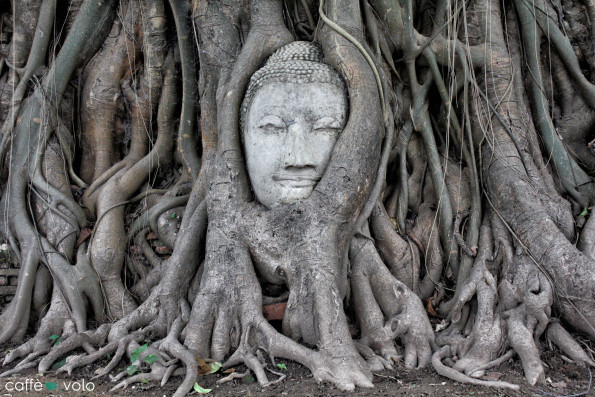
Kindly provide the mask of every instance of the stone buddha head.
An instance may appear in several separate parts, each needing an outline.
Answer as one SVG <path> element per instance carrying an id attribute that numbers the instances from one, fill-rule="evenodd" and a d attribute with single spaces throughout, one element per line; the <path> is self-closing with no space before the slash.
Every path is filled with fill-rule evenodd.
<path id="1" fill-rule="evenodd" d="M 297 41 L 278 49 L 251 78 L 241 109 L 241 126 L 248 173 L 256 199 L 268 209 L 308 198 L 323 175 L 331 156 L 335 144 L 346 123 L 348 115 L 348 101 L 344 82 L 339 75 L 331 66 L 321 62 L 322 50 L 314 43 Z"/>

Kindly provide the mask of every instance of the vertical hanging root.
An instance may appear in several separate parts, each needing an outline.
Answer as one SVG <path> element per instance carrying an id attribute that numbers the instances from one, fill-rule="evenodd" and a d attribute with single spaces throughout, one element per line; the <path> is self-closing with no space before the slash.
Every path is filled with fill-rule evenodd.
<path id="1" fill-rule="evenodd" d="M 381 202 L 378 201 L 370 217 L 370 225 L 371 231 L 383 260 L 387 265 L 394 277 L 400 281 L 413 291 L 417 291 L 419 284 L 419 254 L 417 246 L 406 240 L 396 233 L 394 226 Z"/>

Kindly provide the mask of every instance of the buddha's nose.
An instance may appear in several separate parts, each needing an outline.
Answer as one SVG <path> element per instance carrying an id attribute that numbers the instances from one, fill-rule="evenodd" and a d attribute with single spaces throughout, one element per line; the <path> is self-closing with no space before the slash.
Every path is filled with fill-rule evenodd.
<path id="1" fill-rule="evenodd" d="M 288 128 L 288 133 L 286 141 L 286 152 L 284 160 L 284 167 L 287 168 L 294 167 L 298 168 L 315 167 L 316 165 L 312 154 L 312 146 L 313 142 L 310 141 L 311 136 L 308 123 L 301 121 L 293 121 Z"/>

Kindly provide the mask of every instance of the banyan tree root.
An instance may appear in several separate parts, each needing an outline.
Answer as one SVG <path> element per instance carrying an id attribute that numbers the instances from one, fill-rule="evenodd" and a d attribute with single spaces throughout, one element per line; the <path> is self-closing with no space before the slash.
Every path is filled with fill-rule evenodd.
<path id="1" fill-rule="evenodd" d="M 361 336 L 358 342 L 370 347 L 381 357 L 389 363 L 400 357 L 395 348 L 395 340 L 400 339 L 404 348 L 404 363 L 407 368 L 422 368 L 430 363 L 432 350 L 434 343 L 434 334 L 421 300 L 406 286 L 394 277 L 379 257 L 375 247 L 369 239 L 363 238 L 353 238 L 350 247 L 350 257 L 352 264 L 352 295 L 357 318 L 361 329 Z"/>
<path id="2" fill-rule="evenodd" d="M 545 371 L 540 359 L 540 340 L 545 336 L 577 364 L 595 365 L 566 329 L 568 325 L 594 336 L 592 214 L 580 231 L 592 201 L 593 182 L 574 159 L 593 165 L 584 136 L 591 126 L 595 91 L 578 60 L 593 38 L 577 39 L 576 25 L 559 27 L 577 7 L 565 4 L 560 16 L 545 2 L 514 1 L 503 28 L 499 2 L 478 0 L 466 3 L 463 22 L 446 1 L 439 1 L 435 9 L 407 2 L 330 0 L 326 2 L 261 0 L 230 6 L 225 2 L 196 1 L 192 8 L 199 44 L 199 95 L 187 2 L 154 0 L 107 2 L 73 1 L 64 26 L 71 31 L 66 40 L 50 38 L 55 2 L 14 2 L 14 20 L 4 15 L 0 22 L 1 35 L 12 33 L 9 53 L 0 53 L 0 119 L 4 120 L 0 156 L 8 154 L 9 171 L 0 173 L 3 236 L 21 265 L 17 294 L 1 318 L 0 340 L 22 343 L 5 356 L 3 364 L 18 363 L 2 377 L 35 366 L 45 374 L 60 357 L 71 355 L 60 371 L 70 373 L 111 353 L 113 358 L 96 376 L 110 375 L 124 357 L 133 359 L 141 373 L 128 378 L 126 371 L 113 376 L 115 390 L 145 379 L 166 383 L 173 375 L 185 377 L 175 396 L 188 393 L 197 377 L 195 356 L 248 365 L 263 386 L 274 384 L 267 358 L 284 357 L 306 365 L 318 380 L 328 380 L 344 390 L 371 386 L 372 371 L 390 368 L 401 358 L 408 369 L 432 364 L 438 373 L 461 382 L 515 389 L 514 385 L 479 380 L 486 370 L 518 354 L 529 385 L 545 381 Z M 254 201 L 244 165 L 238 112 L 249 78 L 275 49 L 297 39 L 318 40 L 329 64 L 342 74 L 349 92 L 350 114 L 326 172 L 309 199 L 280 208 L 266 209 Z M 262 286 L 265 282 L 279 287 L 288 298 L 281 334 L 262 317 Z M 420 299 L 444 294 L 452 286 L 455 295 L 445 303 L 448 327 L 434 335 Z M 378 168 L 383 145 L 398 153 L 398 165 Z M 556 53 L 546 69 L 539 66 L 550 55 L 535 46 L 541 37 L 551 42 Z M 199 101 L 202 147 L 196 151 L 194 121 Z M 383 136 L 394 124 L 404 130 L 396 146 Z M 40 321 L 35 337 L 22 344 L 28 324 Z M 135 241 L 139 263 L 128 262 L 129 241 Z M 369 196 L 386 182 L 387 201 Z M 354 319 L 361 334 L 353 341 L 348 326 Z M 575 103 L 587 117 L 572 123 Z M 580 148 L 573 156 L 557 137 L 557 129 L 571 148 Z M 372 208 L 368 230 L 356 230 Z M 180 108 L 176 107 L 177 85 L 182 86 Z M 390 75 L 389 69 L 401 83 L 375 77 Z M 78 66 L 93 58 L 75 80 Z M 163 195 L 145 208 L 146 197 Z M 403 104 L 400 111 L 393 106 L 395 94 Z M 176 30 L 176 45 L 165 38 Z M 177 123 L 178 137 L 175 154 L 173 133 Z M 586 11 L 595 17 L 595 6 L 587 4 Z M 434 84 L 440 93 L 438 102 L 432 96 Z M 477 246 L 477 227 L 485 212 Z M 393 61 L 392 53 L 403 57 L 403 63 Z M 555 91 L 545 75 L 552 72 Z M 481 172 L 482 196 L 476 179 Z M 442 109 L 437 119 L 430 110 Z M 573 124 L 581 133 L 573 138 Z M 49 337 L 61 337 L 56 346 Z M 578 249 L 573 244 L 580 230 Z"/>
<path id="3" fill-rule="evenodd" d="M 551 315 L 551 308 L 553 301 L 551 283 L 527 256 L 515 254 L 498 236 L 498 225 L 492 230 L 486 218 L 481 229 L 479 252 L 469 277 L 461 289 L 449 317 L 451 326 L 437 335 L 438 344 L 445 347 L 435 354 L 433 362 L 438 372 L 455 380 L 462 375 L 466 377 L 480 378 L 489 367 L 501 362 L 503 357 L 509 357 L 516 353 L 521 360 L 527 381 L 531 385 L 538 383 L 545 383 L 545 372 L 540 359 L 539 339 L 547 328 L 548 338 L 552 341 L 581 365 L 593 365 L 592 361 L 578 344 Z M 498 285 L 497 280 L 498 274 L 492 274 L 490 270 L 494 268 L 491 262 L 498 260 L 494 255 L 492 243 L 495 239 L 502 244 L 499 248 L 504 253 L 500 258 L 507 270 Z M 444 358 L 451 358 L 453 371 L 446 369 L 440 360 Z"/>
<path id="4" fill-rule="evenodd" d="M 37 366 L 40 373 L 45 373 L 56 360 L 79 348 L 84 348 L 88 353 L 71 358 L 58 371 L 72 373 L 76 368 L 93 363 L 109 354 L 114 354 L 108 365 L 98 371 L 97 377 L 109 375 L 125 356 L 131 357 L 148 340 L 155 341 L 139 355 L 135 364 L 146 378 L 157 380 L 165 384 L 170 377 L 187 374 L 185 380 L 178 389 L 176 396 L 182 396 L 192 389 L 196 375 L 194 356 L 180 342 L 180 335 L 188 320 L 190 310 L 188 304 L 184 305 L 184 293 L 187 289 L 192 275 L 196 272 L 196 266 L 188 266 L 192 261 L 190 257 L 196 254 L 195 248 L 204 238 L 206 226 L 206 206 L 202 204 L 192 212 L 188 207 L 180 229 L 188 231 L 177 241 L 178 249 L 175 254 L 163 263 L 164 271 L 160 284 L 154 288 L 148 298 L 136 309 L 115 323 L 104 324 L 95 330 L 79 333 L 69 332 L 71 336 L 54 346 L 42 357 Z M 122 381 L 114 387 L 114 390 L 142 380 L 137 376 L 121 380 L 128 373 L 124 372 L 115 378 Z M 143 360 L 147 355 L 154 355 L 158 358 L 150 366 L 150 371 L 145 373 L 146 365 Z M 22 355 L 20 347 L 12 356 Z M 24 363 L 19 367 L 24 370 L 30 364 Z"/>
<path id="5" fill-rule="evenodd" d="M 439 374 L 446 377 L 461 383 L 466 383 L 489 387 L 504 388 L 515 390 L 519 390 L 520 386 L 501 381 L 489 381 L 473 378 L 465 375 L 460 372 L 442 364 L 441 359 L 450 355 L 449 346 L 444 346 L 432 356 L 432 362 L 433 366 Z"/>
<path id="6" fill-rule="evenodd" d="M 321 180 L 316 188 L 320 191 L 307 200 L 268 211 L 249 201 L 249 188 L 245 170 L 237 165 L 243 163 L 237 132 L 238 111 L 241 95 L 237 87 L 245 87 L 248 79 L 270 53 L 284 43 L 278 39 L 271 42 L 270 30 L 276 30 L 276 37 L 290 42 L 291 38 L 280 18 L 280 4 L 266 1 L 253 8 L 251 30 L 233 69 L 225 97 L 219 105 L 218 114 L 229 114 L 221 122 L 217 156 L 209 198 L 209 233 L 201 288 L 197 293 L 184 344 L 199 355 L 210 355 L 217 360 L 238 346 L 230 362 L 242 361 L 252 368 L 263 385 L 268 383 L 264 370 L 255 357 L 252 339 L 258 336 L 265 340 L 260 344 L 270 354 L 293 359 L 309 367 L 316 378 L 331 381 L 342 389 L 351 390 L 357 385 L 371 387 L 371 372 L 352 341 L 341 300 L 346 291 L 346 273 L 339 260 L 342 247 L 347 247 L 347 228 L 354 226 L 353 207 L 363 205 L 363 191 L 348 190 L 363 182 L 378 157 L 380 147 L 361 138 L 362 128 L 378 134 L 383 130 L 379 124 L 363 127 L 370 119 L 357 116 L 349 122 L 334 150 L 344 153 L 333 160 L 326 169 L 348 174 L 340 183 L 332 178 Z M 362 73 L 348 75 L 353 107 L 363 106 L 376 113 L 380 110 L 364 104 L 364 100 L 378 99 L 377 93 L 360 80 L 364 76 L 372 77 L 361 54 L 352 48 L 338 55 L 332 49 L 346 45 L 346 40 L 325 30 L 322 45 L 328 49 L 331 61 L 339 68 L 346 63 L 354 63 Z M 310 350 L 281 336 L 262 320 L 261 293 L 254 273 L 255 269 L 270 283 L 288 283 L 289 295 L 282 331 L 291 338 L 317 345 L 318 351 Z M 348 140 L 355 140 L 374 154 L 359 172 L 353 173 L 346 164 L 355 153 L 348 148 Z M 348 22 L 357 16 L 357 8 L 349 7 L 340 10 L 333 2 L 331 14 Z M 221 196 L 229 197 L 228 201 L 218 200 Z M 272 21 L 264 16 L 276 15 Z M 341 236 L 338 244 L 333 236 Z M 320 237 L 319 228 L 325 230 Z M 366 183 L 366 191 L 372 188 Z"/>
<path id="7" fill-rule="evenodd" d="M 205 282 L 195 299 L 203 304 L 194 307 L 187 330 L 185 345 L 199 357 L 211 357 L 216 360 L 221 360 L 229 351 L 236 350 L 224 365 L 228 367 L 242 363 L 248 366 L 255 374 L 260 384 L 265 386 L 270 383 L 266 374 L 264 365 L 259 359 L 257 352 L 261 351 L 271 357 L 283 357 L 301 363 L 310 369 L 316 379 L 330 381 L 343 390 L 353 390 L 355 386 L 371 387 L 371 373 L 366 364 L 356 351 L 350 336 L 335 339 L 333 344 L 319 344 L 318 351 L 312 350 L 279 333 L 264 319 L 261 308 L 262 302 L 260 287 L 253 268 L 245 252 L 238 249 L 233 257 L 244 259 L 225 272 L 221 272 L 219 267 L 223 262 L 212 262 L 218 264 L 211 268 L 207 266 L 203 278 Z M 210 255 L 224 254 L 228 248 Z M 322 292 L 315 285 L 312 291 L 316 293 Z M 227 289 L 224 285 L 233 287 Z"/>
<path id="8" fill-rule="evenodd" d="M 24 357 L 17 367 L 48 352 L 54 342 L 49 337 L 53 335 L 59 335 L 64 339 L 78 331 L 77 327 L 84 326 L 85 317 L 76 320 L 77 313 L 70 312 L 61 291 L 59 281 L 43 276 L 48 273 L 47 268 L 42 265 L 37 270 L 37 275 L 32 293 L 33 307 L 37 309 L 40 320 L 40 325 L 35 336 L 20 346 L 10 351 L 3 360 L 5 365 L 19 358 Z M 47 237 L 47 242 L 58 249 L 57 253 L 70 260 L 75 259 L 76 227 L 76 217 L 62 206 L 55 204 L 58 200 L 50 194 L 39 194 L 33 202 L 37 220 L 37 226 Z M 63 160 L 57 138 L 49 141 L 42 160 L 41 169 L 43 177 L 67 197 L 71 194 L 67 176 L 63 170 Z M 101 293 L 96 279 L 82 260 L 77 266 L 66 267 L 75 280 L 88 276 L 88 286 L 74 286 L 71 288 L 83 296 L 85 291 L 90 292 L 89 296 L 94 298 L 97 305 L 101 305 Z M 46 257 L 50 264 L 55 262 L 54 253 L 48 253 Z M 50 309 L 42 310 L 48 304 Z"/>

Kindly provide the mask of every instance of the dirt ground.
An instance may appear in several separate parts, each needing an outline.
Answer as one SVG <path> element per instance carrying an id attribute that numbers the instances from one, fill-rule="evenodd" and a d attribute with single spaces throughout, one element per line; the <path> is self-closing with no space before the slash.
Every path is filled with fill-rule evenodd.
<path id="1" fill-rule="evenodd" d="M 199 384 L 203 387 L 212 389 L 208 396 L 378 396 L 532 396 L 562 396 L 566 397 L 584 395 L 595 396 L 595 384 L 589 370 L 563 360 L 558 351 L 547 350 L 543 355 L 543 360 L 546 366 L 546 385 L 531 387 L 524 380 L 520 363 L 517 358 L 510 360 L 498 368 L 492 369 L 487 375 L 492 378 L 517 384 L 521 387 L 520 391 L 494 389 L 460 384 L 437 375 L 433 369 L 407 370 L 401 365 L 397 365 L 394 371 L 385 371 L 374 375 L 374 389 L 357 389 L 353 392 L 340 391 L 328 383 L 317 383 L 307 369 L 296 363 L 285 361 L 276 361 L 285 364 L 286 370 L 277 368 L 275 372 L 282 372 L 288 376 L 282 381 L 263 389 L 251 376 L 221 384 L 215 383 L 226 375 L 219 373 L 199 377 Z M 123 390 L 109 392 L 114 385 L 109 378 L 91 380 L 95 369 L 107 364 L 107 360 L 78 369 L 72 376 L 51 372 L 40 378 L 34 369 L 18 376 L 0 379 L 0 397 L 19 396 L 144 396 L 172 396 L 182 379 L 176 377 L 163 387 L 154 381 L 132 385 Z M 39 380 L 43 387 L 43 391 L 7 391 L 6 388 L 15 387 L 18 381 L 21 387 L 28 378 L 33 382 Z M 91 388 L 89 382 L 93 382 L 93 391 L 77 392 L 64 390 L 64 385 L 74 386 L 74 382 L 81 382 L 86 381 L 86 387 Z M 47 391 L 44 382 L 52 382 L 56 384 L 60 381 L 61 390 Z M 245 368 L 240 366 L 234 369 L 239 372 L 244 372 Z M 125 365 L 123 361 L 118 369 L 125 370 Z M 275 379 L 275 375 L 269 374 L 269 380 Z M 28 389 L 33 389 L 31 382 Z"/>

